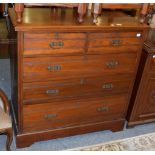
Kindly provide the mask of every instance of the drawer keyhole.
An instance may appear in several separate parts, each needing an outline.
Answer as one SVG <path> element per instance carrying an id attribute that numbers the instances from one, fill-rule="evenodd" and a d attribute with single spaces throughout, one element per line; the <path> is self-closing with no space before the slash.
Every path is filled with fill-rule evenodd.
<path id="1" fill-rule="evenodd" d="M 81 79 L 80 82 L 81 85 L 85 84 L 84 83 L 84 79 Z"/>

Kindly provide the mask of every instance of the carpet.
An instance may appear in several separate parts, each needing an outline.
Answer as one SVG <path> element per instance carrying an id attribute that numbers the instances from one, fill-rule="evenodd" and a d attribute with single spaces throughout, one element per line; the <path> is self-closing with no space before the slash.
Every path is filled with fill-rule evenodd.
<path id="1" fill-rule="evenodd" d="M 146 134 L 139 136 L 132 137 L 130 138 L 122 139 L 105 143 L 98 144 L 85 147 L 82 147 L 74 149 L 70 149 L 70 151 L 154 151 L 155 149 L 155 132 L 153 133 Z"/>

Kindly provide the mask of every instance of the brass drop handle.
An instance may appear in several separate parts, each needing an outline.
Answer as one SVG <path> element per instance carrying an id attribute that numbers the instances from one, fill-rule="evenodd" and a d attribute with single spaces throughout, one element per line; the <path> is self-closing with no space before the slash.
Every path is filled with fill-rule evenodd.
<path id="1" fill-rule="evenodd" d="M 48 90 L 47 89 L 46 94 L 54 94 L 59 93 L 59 90 L 55 89 L 50 89 L 52 90 Z"/>
<path id="2" fill-rule="evenodd" d="M 109 108 L 107 107 L 98 107 L 97 110 L 99 112 L 108 112 L 109 110 Z"/>
<path id="3" fill-rule="evenodd" d="M 104 89 L 113 89 L 113 87 L 114 87 L 112 83 L 109 83 L 105 84 L 101 87 Z"/>
<path id="4" fill-rule="evenodd" d="M 122 44 L 122 40 L 118 39 L 115 39 L 111 41 L 111 44 L 114 46 L 120 46 Z"/>
<path id="5" fill-rule="evenodd" d="M 44 116 L 44 119 L 49 120 L 49 119 L 53 119 L 53 118 L 57 117 L 57 114 L 48 114 Z"/>
<path id="6" fill-rule="evenodd" d="M 49 66 L 47 67 L 48 71 L 51 71 L 49 72 L 54 71 L 60 71 L 61 70 L 61 66 L 60 65 L 56 65 L 54 66 Z"/>
<path id="7" fill-rule="evenodd" d="M 119 62 L 117 61 L 112 60 L 112 61 L 107 62 L 106 65 L 108 68 L 114 68 L 118 66 Z"/>
<path id="8" fill-rule="evenodd" d="M 53 41 L 49 43 L 49 46 L 53 49 L 59 49 L 63 47 L 64 46 L 64 42 L 61 40 L 55 40 L 57 41 Z"/>

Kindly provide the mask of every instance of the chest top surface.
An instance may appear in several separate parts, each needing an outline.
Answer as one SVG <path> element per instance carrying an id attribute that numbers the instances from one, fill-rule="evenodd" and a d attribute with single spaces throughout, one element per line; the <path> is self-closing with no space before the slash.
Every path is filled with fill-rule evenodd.
<path id="1" fill-rule="evenodd" d="M 85 31 L 107 30 L 115 30 L 119 29 L 124 30 L 129 29 L 142 30 L 148 27 L 146 24 L 140 24 L 138 20 L 138 17 L 133 17 L 122 12 L 118 11 L 106 11 L 102 12 L 101 16 L 98 17 L 98 22 L 95 24 L 93 24 L 93 18 L 91 12 L 92 11 L 87 11 L 87 13 L 82 24 L 78 23 L 76 11 L 73 10 L 75 9 L 63 9 L 37 8 L 25 8 L 24 11 L 23 18 L 23 22 L 19 24 L 16 21 L 16 17 L 15 12 L 13 9 L 9 9 L 9 14 L 16 31 L 25 31 L 46 30 L 59 31 L 63 30 L 68 31 Z"/>

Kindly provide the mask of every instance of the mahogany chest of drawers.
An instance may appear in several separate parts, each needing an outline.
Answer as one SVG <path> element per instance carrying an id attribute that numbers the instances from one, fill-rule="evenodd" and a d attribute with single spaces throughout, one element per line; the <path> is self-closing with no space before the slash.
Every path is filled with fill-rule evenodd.
<path id="1" fill-rule="evenodd" d="M 133 93 L 131 99 L 130 107 L 128 113 L 128 126 L 132 126 L 149 122 L 151 122 L 155 121 L 155 29 L 151 29 L 149 32 L 148 36 L 144 44 L 143 52 L 141 58 L 140 64 L 136 80 L 136 84 L 135 84 Z"/>
<path id="2" fill-rule="evenodd" d="M 17 24 L 13 10 L 9 11 L 11 19 L 18 36 L 18 49 L 13 59 L 17 59 L 17 63 L 12 63 L 12 71 L 17 69 L 17 73 L 12 76 L 13 81 L 12 90 L 12 100 L 16 117 L 16 127 L 17 125 L 16 139 L 17 147 L 23 147 L 28 146 L 37 141 L 67 136 L 101 130 L 108 130 L 117 131 L 123 129 L 128 105 L 134 82 L 138 66 L 145 34 L 147 26 L 143 24 L 141 25 L 133 18 L 118 12 L 115 13 L 116 16 L 110 20 L 110 13 L 105 14 L 99 18 L 99 23 L 94 25 L 90 12 L 86 17 L 84 24 L 79 24 L 70 9 L 66 10 L 65 14 L 58 10 L 54 15 L 50 9 L 25 9 L 22 24 Z"/>

